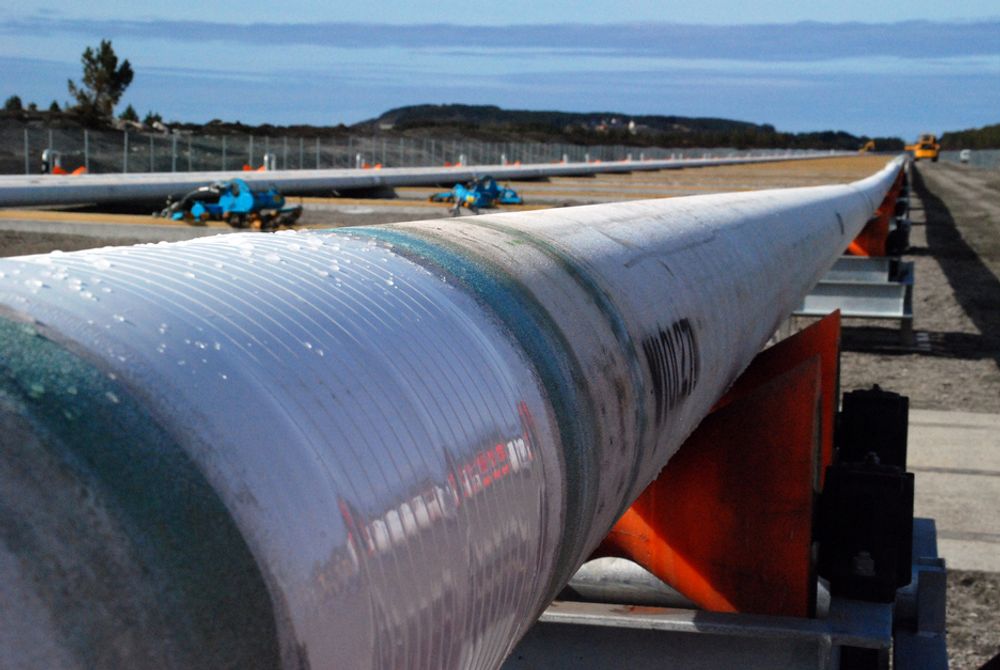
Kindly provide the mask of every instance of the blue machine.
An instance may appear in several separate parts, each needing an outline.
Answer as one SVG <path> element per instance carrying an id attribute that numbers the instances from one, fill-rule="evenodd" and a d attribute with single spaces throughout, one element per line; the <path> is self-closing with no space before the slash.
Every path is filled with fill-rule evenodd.
<path id="1" fill-rule="evenodd" d="M 201 187 L 176 200 L 168 199 L 167 207 L 160 212 L 159 216 L 177 221 L 187 221 L 191 223 L 203 223 L 209 220 L 225 221 L 235 228 L 247 228 L 257 221 L 262 231 L 273 230 L 281 226 L 292 226 L 302 213 L 302 205 L 287 207 L 284 196 L 273 186 L 266 191 L 254 191 L 244 180 L 236 178 Z"/>
<path id="2" fill-rule="evenodd" d="M 463 206 L 476 213 L 482 208 L 492 208 L 499 204 L 505 205 L 512 204 L 523 204 L 523 198 L 508 186 L 500 187 L 492 176 L 485 176 L 463 184 L 456 184 L 451 191 L 436 193 L 428 199 L 433 202 L 446 202 L 455 203 L 452 212 L 456 216 Z"/>

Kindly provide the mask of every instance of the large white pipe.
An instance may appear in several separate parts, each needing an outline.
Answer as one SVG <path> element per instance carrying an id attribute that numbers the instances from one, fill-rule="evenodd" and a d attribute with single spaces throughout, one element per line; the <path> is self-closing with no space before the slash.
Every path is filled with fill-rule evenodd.
<path id="1" fill-rule="evenodd" d="M 183 242 L 0 260 L 0 597 L 2 617 L 0 653 L 17 665 L 143 667 L 496 667 L 539 613 L 868 219 L 901 169 L 900 160 L 854 184 L 635 202 L 318 232 L 228 235 Z"/>
<path id="2" fill-rule="evenodd" d="M 805 153 L 790 156 L 729 157 L 648 161 L 620 161 L 597 163 L 540 164 L 368 169 L 336 169 L 257 172 L 224 171 L 171 173 L 98 174 L 72 176 L 50 175 L 22 175 L 0 176 L 0 207 L 59 205 L 83 203 L 117 203 L 163 201 L 169 196 L 187 192 L 214 182 L 239 177 L 256 187 L 267 188 L 274 184 L 286 194 L 329 194 L 333 192 L 390 187 L 451 184 L 490 174 L 498 179 L 533 179 L 556 176 L 576 176 L 593 174 L 769 162 L 827 157 L 832 154 Z"/>

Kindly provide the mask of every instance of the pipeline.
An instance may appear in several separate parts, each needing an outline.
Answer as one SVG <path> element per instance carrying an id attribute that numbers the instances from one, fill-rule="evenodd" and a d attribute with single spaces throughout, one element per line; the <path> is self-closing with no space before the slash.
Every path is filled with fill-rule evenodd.
<path id="1" fill-rule="evenodd" d="M 721 157 L 636 161 L 632 160 L 595 163 L 575 163 L 404 168 L 288 170 L 259 172 L 220 171 L 176 173 L 87 174 L 76 176 L 42 175 L 0 175 L 0 207 L 93 203 L 100 204 L 150 202 L 160 203 L 169 196 L 187 192 L 208 184 L 237 177 L 262 190 L 277 186 L 285 195 L 327 195 L 339 191 L 346 192 L 408 186 L 451 185 L 489 175 L 501 180 L 518 179 L 538 179 L 556 176 L 572 176 L 756 163 L 811 159 L 846 155 L 842 153 L 808 153 L 789 156 Z"/>
<path id="2" fill-rule="evenodd" d="M 698 609 L 696 604 L 646 570 L 630 560 L 616 557 L 600 557 L 584 563 L 559 595 L 558 600 L 607 603 L 617 605 L 630 605 L 692 609 Z"/>
<path id="3" fill-rule="evenodd" d="M 868 220 L 902 167 L 901 158 L 854 184 L 646 201 L 324 231 L 226 235 L 187 241 L 0 260 L 0 601 L 4 603 L 0 654 L 16 667 L 332 667 L 495 668 L 641 491 Z"/>

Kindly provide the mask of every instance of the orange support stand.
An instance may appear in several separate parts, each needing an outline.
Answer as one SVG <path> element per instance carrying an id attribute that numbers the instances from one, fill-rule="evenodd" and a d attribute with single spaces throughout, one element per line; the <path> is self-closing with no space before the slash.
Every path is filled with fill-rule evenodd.
<path id="1" fill-rule="evenodd" d="M 818 357 L 820 366 L 821 402 L 819 433 L 820 452 L 822 465 L 814 482 L 817 493 L 821 490 L 822 480 L 826 465 L 832 463 L 834 435 L 834 417 L 838 404 L 840 336 L 841 316 L 838 310 L 812 324 L 807 328 L 761 352 L 714 407 L 716 411 L 752 393 L 760 386 L 814 357 Z"/>
<path id="2" fill-rule="evenodd" d="M 635 561 L 706 610 L 810 617 L 814 613 L 816 579 L 812 557 L 814 501 L 821 473 L 832 457 L 833 417 L 837 391 L 837 361 L 839 350 L 839 313 L 835 313 L 760 354 L 611 531 L 594 555 L 623 557 Z"/>
<path id="3" fill-rule="evenodd" d="M 896 180 L 887 193 L 878 209 L 859 234 L 849 245 L 845 253 L 849 255 L 872 257 L 886 257 L 886 244 L 889 233 L 889 226 L 895 213 L 896 201 L 906 180 L 905 172 L 901 169 Z"/>

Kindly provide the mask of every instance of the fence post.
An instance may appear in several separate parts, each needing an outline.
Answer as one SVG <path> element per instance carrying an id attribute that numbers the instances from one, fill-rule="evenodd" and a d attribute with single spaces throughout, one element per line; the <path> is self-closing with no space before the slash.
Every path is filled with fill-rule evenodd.
<path id="1" fill-rule="evenodd" d="M 288 147 L 287 136 L 283 136 L 283 162 L 282 169 L 287 170 L 288 168 Z"/>
<path id="2" fill-rule="evenodd" d="M 320 139 L 318 136 L 315 141 L 316 165 L 316 169 L 319 170 L 320 168 Z"/>
<path id="3" fill-rule="evenodd" d="M 171 137 L 172 152 L 171 163 L 171 171 L 176 173 L 177 153 L 177 138 L 176 134 L 172 134 Z"/>
<path id="4" fill-rule="evenodd" d="M 227 148 L 227 138 L 224 134 L 222 137 L 222 170 L 224 171 L 226 170 Z"/>
<path id="5" fill-rule="evenodd" d="M 192 153 L 193 153 L 192 148 L 192 136 L 190 133 L 188 136 L 188 149 L 187 156 L 188 168 L 188 172 L 193 172 L 192 163 L 193 158 Z"/>
<path id="6" fill-rule="evenodd" d="M 128 134 L 127 130 L 123 132 L 123 173 L 127 174 L 128 170 Z"/>
<path id="7" fill-rule="evenodd" d="M 150 171 L 151 173 L 155 172 L 155 154 L 154 137 L 151 133 L 149 136 L 150 160 Z"/>
<path id="8" fill-rule="evenodd" d="M 30 174 L 29 144 L 29 139 L 28 130 L 26 127 L 23 132 L 24 132 L 24 153 L 25 175 Z"/>
<path id="9" fill-rule="evenodd" d="M 298 169 L 304 169 L 304 138 L 300 137 L 299 158 Z"/>

